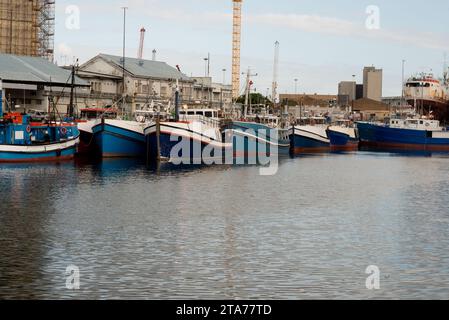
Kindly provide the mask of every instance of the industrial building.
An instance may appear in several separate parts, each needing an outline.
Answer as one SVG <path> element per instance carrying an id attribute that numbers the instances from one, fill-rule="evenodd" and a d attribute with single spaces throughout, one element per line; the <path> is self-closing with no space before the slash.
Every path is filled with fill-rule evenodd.
<path id="1" fill-rule="evenodd" d="M 381 102 L 382 98 L 383 74 L 383 69 L 377 69 L 373 66 L 371 67 L 365 67 L 363 71 L 363 98 L 374 100 Z"/>
<path id="2" fill-rule="evenodd" d="M 360 120 L 375 121 L 382 121 L 390 115 L 391 110 L 391 106 L 382 102 L 375 100 L 365 98 L 361 98 L 363 99 L 355 100 L 352 104 L 352 111 L 361 115 Z"/>
<path id="3" fill-rule="evenodd" d="M 338 105 L 342 106 L 346 106 L 350 105 L 352 101 L 356 100 L 356 86 L 357 86 L 356 82 L 352 81 L 343 81 L 339 83 L 338 90 Z"/>
<path id="4" fill-rule="evenodd" d="M 283 105 L 294 106 L 298 105 L 307 106 L 318 106 L 323 108 L 332 107 L 336 105 L 338 96 L 336 95 L 312 94 L 280 94 L 280 100 Z"/>
<path id="5" fill-rule="evenodd" d="M 54 50 L 55 10 L 55 0 L 0 0 L 0 53 L 43 57 L 53 62 Z"/>
<path id="6" fill-rule="evenodd" d="M 186 103 L 192 99 L 194 81 L 175 68 L 170 66 L 164 62 L 131 58 L 124 58 L 117 56 L 104 54 L 100 54 L 81 65 L 78 69 L 78 76 L 90 83 L 91 87 L 91 91 L 89 95 L 84 97 L 79 97 L 84 105 L 89 106 L 98 106 L 111 105 L 125 98 L 127 110 L 125 112 L 130 113 L 140 109 L 154 101 L 167 102 L 173 99 L 177 83 L 179 87 L 180 93 L 181 103 Z M 123 82 L 125 85 L 123 89 Z"/>
<path id="7" fill-rule="evenodd" d="M 190 105 L 197 105 L 206 106 L 215 109 L 225 109 L 229 108 L 232 104 L 232 85 L 228 85 L 219 83 L 214 83 L 211 77 L 193 77 L 194 84 L 193 91 L 192 101 L 189 102 Z"/>
<path id="8" fill-rule="evenodd" d="M 32 57 L 4 54 L 0 54 L 0 78 L 3 82 L 3 104 L 5 111 L 24 112 L 32 110 L 37 110 L 48 111 L 50 107 L 50 101 L 52 101 L 60 114 L 66 114 L 69 101 L 71 82 L 71 71 L 60 68 L 46 59 L 39 57 Z M 83 91 L 88 92 L 90 84 L 75 76 L 75 86 L 79 92 Z"/>
<path id="9" fill-rule="evenodd" d="M 77 96 L 79 104 L 85 107 L 95 107 L 116 105 L 120 106 L 124 95 L 128 114 L 151 105 L 152 102 L 166 104 L 173 102 L 177 83 L 180 91 L 180 103 L 184 106 L 205 106 L 218 109 L 229 107 L 232 103 L 232 87 L 212 82 L 212 77 L 188 77 L 178 69 L 160 61 L 126 58 L 123 65 L 123 58 L 118 56 L 103 54 L 99 54 L 80 66 L 76 74 L 90 84 L 90 92 L 86 93 L 80 92 Z M 125 90 L 123 90 L 123 79 L 125 79 Z"/>

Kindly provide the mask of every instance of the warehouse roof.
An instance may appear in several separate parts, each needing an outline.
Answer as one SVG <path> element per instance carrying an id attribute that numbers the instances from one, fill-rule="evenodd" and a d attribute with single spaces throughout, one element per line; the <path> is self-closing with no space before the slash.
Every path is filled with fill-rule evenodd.
<path id="1" fill-rule="evenodd" d="M 0 78 L 5 82 L 31 84 L 38 84 L 60 86 L 70 85 L 70 81 L 71 71 L 61 68 L 45 59 L 38 57 L 22 56 L 6 54 L 0 54 Z M 77 86 L 89 86 L 89 83 L 77 77 L 76 77 L 75 82 Z"/>
<path id="2" fill-rule="evenodd" d="M 125 67 L 126 71 L 136 76 L 140 77 L 162 79 L 178 79 L 184 81 L 192 81 L 189 77 L 179 71 L 175 68 L 170 66 L 164 62 L 157 61 L 132 58 L 127 57 L 125 60 Z M 123 57 L 111 55 L 103 54 L 98 55 L 103 59 L 120 67 L 122 67 L 123 63 Z"/>
<path id="3" fill-rule="evenodd" d="M 354 111 L 389 111 L 391 107 L 387 104 L 374 100 L 366 98 L 362 98 L 354 101 L 353 108 Z"/>

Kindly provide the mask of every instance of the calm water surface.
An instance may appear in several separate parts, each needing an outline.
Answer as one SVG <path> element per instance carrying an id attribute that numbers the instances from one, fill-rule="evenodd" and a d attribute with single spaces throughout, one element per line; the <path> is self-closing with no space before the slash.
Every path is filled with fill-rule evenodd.
<path id="1" fill-rule="evenodd" d="M 277 176 L 260 176 L 258 167 L 201 167 L 178 169 L 164 167 L 158 172 L 132 160 L 116 160 L 93 164 L 82 162 L 53 165 L 0 165 L 0 298 L 77 299 L 190 299 L 227 299 L 402 298 L 449 298 L 449 157 L 437 155 L 427 157 L 366 153 L 332 154 L 282 160 Z M 77 291 L 66 290 L 66 267 L 73 264 L 80 268 L 81 288 Z M 370 265 L 377 265 L 381 271 L 380 290 L 367 291 L 365 269 Z"/>

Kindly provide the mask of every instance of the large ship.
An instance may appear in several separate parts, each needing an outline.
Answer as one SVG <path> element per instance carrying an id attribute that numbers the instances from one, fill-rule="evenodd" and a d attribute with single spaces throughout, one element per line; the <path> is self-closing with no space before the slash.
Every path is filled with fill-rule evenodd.
<path id="1" fill-rule="evenodd" d="M 443 122 L 449 122 L 449 82 L 448 73 L 445 72 L 442 79 L 436 79 L 432 73 L 425 73 L 409 78 L 405 84 L 404 89 L 404 95 L 407 103 L 415 108 L 416 113 L 426 115 L 429 117 L 437 119 Z"/>

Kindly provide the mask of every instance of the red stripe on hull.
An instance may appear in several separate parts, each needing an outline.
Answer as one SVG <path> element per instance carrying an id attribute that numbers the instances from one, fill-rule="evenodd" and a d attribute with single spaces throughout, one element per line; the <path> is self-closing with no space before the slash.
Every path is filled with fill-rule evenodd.
<path id="1" fill-rule="evenodd" d="M 123 154 L 117 153 L 102 153 L 102 157 L 105 158 L 138 158 L 141 156 L 135 155 L 135 156 Z"/>
<path id="2" fill-rule="evenodd" d="M 71 155 L 67 156 L 52 157 L 40 158 L 30 159 L 10 160 L 1 160 L 0 158 L 0 163 L 41 163 L 52 162 L 67 161 L 72 160 L 74 159 L 74 155 Z"/>
<path id="3" fill-rule="evenodd" d="M 234 157 L 238 158 L 247 157 L 266 157 L 270 156 L 264 153 L 250 152 L 246 152 L 242 151 L 240 152 L 235 152 L 233 153 Z M 280 154 L 276 153 L 272 155 L 278 155 Z"/>
<path id="4" fill-rule="evenodd" d="M 331 151 L 358 151 L 359 147 L 359 143 L 357 142 L 355 143 L 348 143 L 348 144 L 343 146 L 337 145 L 331 145 Z"/>
<path id="5" fill-rule="evenodd" d="M 422 151 L 448 151 L 449 153 L 449 145 L 435 145 L 413 144 L 390 143 L 384 142 L 361 142 L 361 145 L 364 146 L 376 148 L 385 148 L 401 150 Z"/>
<path id="6" fill-rule="evenodd" d="M 309 148 L 300 148 L 296 147 L 295 149 L 294 147 L 294 154 L 299 154 L 318 153 L 324 153 L 329 152 L 331 151 L 331 147 L 327 147 Z"/>

